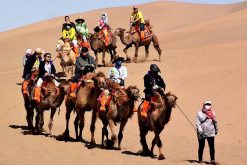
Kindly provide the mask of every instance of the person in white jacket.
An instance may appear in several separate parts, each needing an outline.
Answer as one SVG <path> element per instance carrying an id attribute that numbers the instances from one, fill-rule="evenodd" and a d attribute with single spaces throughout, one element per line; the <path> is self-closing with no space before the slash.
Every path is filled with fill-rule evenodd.
<path id="1" fill-rule="evenodd" d="M 119 83 L 121 87 L 124 87 L 125 85 L 125 80 L 127 77 L 127 68 L 124 66 L 122 66 L 122 63 L 124 59 L 123 57 L 119 57 L 118 55 L 115 55 L 113 58 L 112 64 L 113 63 L 116 65 L 110 69 L 108 77 L 114 81 L 115 82 Z"/>
<path id="2" fill-rule="evenodd" d="M 215 155 L 214 138 L 215 136 L 218 132 L 218 127 L 214 111 L 212 111 L 212 103 L 210 100 L 206 100 L 203 104 L 203 106 L 202 110 L 197 113 L 196 122 L 196 123 L 198 138 L 199 145 L 198 154 L 199 163 L 202 163 L 203 157 L 203 152 L 205 144 L 205 140 L 207 139 L 210 150 L 210 156 L 212 165 L 213 164 L 215 164 Z"/>

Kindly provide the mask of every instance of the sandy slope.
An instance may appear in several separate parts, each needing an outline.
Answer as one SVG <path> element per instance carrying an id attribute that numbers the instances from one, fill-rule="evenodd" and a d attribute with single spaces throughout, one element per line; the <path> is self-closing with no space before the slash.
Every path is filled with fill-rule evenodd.
<path id="1" fill-rule="evenodd" d="M 247 3 L 242 3 L 231 5 L 199 5 L 179 3 L 156 2 L 140 6 L 144 14 L 145 18 L 149 18 L 154 27 L 154 31 L 158 34 L 161 46 L 164 52 L 160 63 L 154 62 L 159 65 L 166 80 L 167 86 L 167 91 L 173 91 L 179 98 L 177 102 L 193 123 L 197 112 L 201 107 L 202 101 L 207 98 L 212 99 L 219 123 L 220 131 L 216 139 L 216 158 L 222 164 L 245 164 L 247 159 L 245 154 L 247 150 L 246 110 L 247 86 L 246 70 L 247 64 L 247 35 L 246 31 L 247 23 Z M 21 82 L 21 76 L 22 72 L 21 59 L 26 48 L 42 47 L 47 51 L 55 53 L 54 47 L 56 40 L 59 37 L 63 18 L 62 17 L 1 33 L 0 38 L 1 60 L 0 71 L 1 92 L 0 101 L 0 128 L 1 132 L 0 139 L 0 164 L 104 164 L 114 163 L 119 164 L 192 164 L 187 160 L 197 160 L 197 140 L 193 130 L 177 108 L 173 111 L 171 122 L 167 126 L 161 136 L 163 141 L 165 155 L 167 159 L 161 162 L 155 159 L 136 156 L 130 153 L 136 153 L 140 148 L 136 114 L 128 123 L 124 132 L 123 151 L 110 151 L 97 148 L 89 149 L 82 143 L 69 142 L 65 143 L 57 141 L 53 138 L 42 136 L 25 135 L 25 131 L 21 127 L 26 125 L 23 101 L 20 91 L 20 86 L 16 84 Z M 126 85 L 135 84 L 142 90 L 143 86 L 143 76 L 157 57 L 156 53 L 152 47 L 149 62 L 134 64 L 126 64 L 129 74 Z M 109 14 L 112 27 L 128 27 L 128 18 L 132 7 L 122 7 L 120 8 L 105 9 Z M 62 133 L 65 127 L 65 108 L 63 104 L 60 116 L 56 114 L 53 132 L 54 136 Z M 91 30 L 96 24 L 97 19 L 102 10 L 73 15 L 72 20 L 80 15 L 85 17 Z M 90 140 L 89 126 L 91 114 L 88 112 L 83 136 L 86 140 Z M 101 128 L 101 122 L 97 121 L 96 142 L 100 144 Z M 122 51 L 123 47 L 119 40 L 118 45 L 118 53 L 123 56 Z M 207 147 L 205 153 L 205 160 L 209 160 Z M 71 121 L 71 136 L 74 137 L 73 125 Z M 49 113 L 46 113 L 45 129 L 47 129 L 47 121 Z M 143 47 L 140 52 L 140 60 L 144 55 Z M 128 52 L 133 57 L 133 48 Z M 102 68 L 105 73 L 110 68 Z M 148 137 L 150 143 L 152 133 Z M 62 69 L 57 65 L 58 71 Z M 154 152 L 158 153 L 157 147 Z"/>

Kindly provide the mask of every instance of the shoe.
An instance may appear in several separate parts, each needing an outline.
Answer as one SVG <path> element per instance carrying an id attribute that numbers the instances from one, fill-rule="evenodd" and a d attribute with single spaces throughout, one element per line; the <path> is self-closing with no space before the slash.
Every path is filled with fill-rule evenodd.
<path id="1" fill-rule="evenodd" d="M 143 111 L 142 110 L 141 115 L 142 117 L 147 118 L 147 112 Z"/>

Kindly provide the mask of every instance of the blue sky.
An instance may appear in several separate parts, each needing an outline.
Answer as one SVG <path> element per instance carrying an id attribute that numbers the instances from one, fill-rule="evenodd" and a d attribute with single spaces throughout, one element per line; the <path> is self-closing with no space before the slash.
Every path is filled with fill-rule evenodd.
<path id="1" fill-rule="evenodd" d="M 155 1 L 156 0 L 2 0 L 0 7 L 0 18 L 1 22 L 0 27 L 0 32 L 8 30 L 25 25 L 60 16 L 76 13 L 83 12 L 96 9 L 109 7 L 124 6 L 143 3 Z M 234 3 L 242 0 L 176 0 L 182 2 L 205 3 Z"/>

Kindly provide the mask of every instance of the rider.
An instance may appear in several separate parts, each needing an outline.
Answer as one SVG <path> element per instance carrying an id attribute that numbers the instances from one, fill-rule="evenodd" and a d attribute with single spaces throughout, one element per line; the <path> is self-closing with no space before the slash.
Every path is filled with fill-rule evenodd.
<path id="1" fill-rule="evenodd" d="M 36 48 L 35 52 L 29 57 L 31 58 L 28 58 L 25 64 L 22 78 L 24 79 L 22 86 L 22 89 L 23 95 L 28 95 L 28 91 L 27 89 L 29 81 L 31 77 L 32 72 L 36 71 L 37 69 L 38 71 L 39 65 L 40 63 L 42 58 L 41 57 L 42 53 L 43 55 L 43 50 L 42 52 L 41 48 Z"/>
<path id="2" fill-rule="evenodd" d="M 27 48 L 26 53 L 23 57 L 23 61 L 22 62 L 24 68 L 25 64 L 29 57 L 31 57 L 32 53 L 32 49 L 28 49 Z"/>
<path id="3" fill-rule="evenodd" d="M 81 51 L 80 56 L 76 58 L 76 62 L 75 75 L 72 81 L 70 88 L 70 96 L 74 98 L 76 97 L 76 90 L 80 85 L 80 81 L 81 77 L 85 75 L 89 72 L 93 72 L 95 70 L 96 66 L 96 64 L 94 58 L 90 55 L 87 47 L 82 47 Z"/>
<path id="4" fill-rule="evenodd" d="M 87 40 L 88 34 L 89 36 L 89 31 L 85 21 L 83 18 L 79 17 L 79 18 L 75 20 L 76 24 L 76 28 L 77 34 L 81 34 L 83 41 L 86 42 Z"/>
<path id="5" fill-rule="evenodd" d="M 76 28 L 74 22 L 72 22 L 70 21 L 70 17 L 69 16 L 65 16 L 64 19 L 65 19 L 65 23 L 63 23 L 62 30 L 62 31 L 66 28 L 66 24 L 71 24 L 72 26 L 72 27 Z"/>
<path id="6" fill-rule="evenodd" d="M 98 22 L 98 25 L 99 29 L 102 29 L 104 34 L 105 41 L 105 45 L 108 46 L 109 42 L 108 32 L 109 26 L 109 21 L 107 15 L 107 13 L 103 12 L 102 11 L 101 17 Z"/>
<path id="7" fill-rule="evenodd" d="M 122 66 L 122 63 L 124 59 L 123 57 L 119 57 L 118 55 L 114 55 L 112 63 L 113 63 L 116 65 L 110 69 L 109 74 L 109 79 L 110 79 L 117 83 L 123 88 L 124 88 L 125 84 L 124 80 L 127 78 L 127 68 L 124 66 Z M 100 111 L 104 112 L 106 110 L 106 106 L 109 102 L 111 98 L 110 95 L 110 91 L 108 90 L 104 90 L 101 95 L 100 95 L 98 100 L 100 103 L 101 104 Z"/>
<path id="8" fill-rule="evenodd" d="M 127 68 L 124 66 L 122 66 L 122 63 L 124 59 L 123 57 L 119 57 L 118 55 L 115 55 L 113 58 L 112 64 L 113 63 L 116 65 L 110 69 L 109 74 L 109 78 L 111 79 L 115 82 L 119 83 L 121 87 L 124 87 L 125 85 L 124 81 L 127 77 Z"/>
<path id="9" fill-rule="evenodd" d="M 157 104 L 156 102 L 152 100 L 153 95 L 154 97 L 154 92 L 159 92 L 161 96 L 164 96 L 164 92 L 166 87 L 166 85 L 164 81 L 160 75 L 159 74 L 160 70 L 158 66 L 155 64 L 151 64 L 150 66 L 150 70 L 144 77 L 144 87 L 145 87 L 144 91 L 145 95 L 145 99 L 143 103 L 143 107 L 142 109 L 141 116 L 146 117 L 147 117 L 147 113 L 149 109 L 149 104 L 153 105 L 151 106 L 156 106 Z"/>
<path id="10" fill-rule="evenodd" d="M 141 11 L 139 11 L 137 6 L 133 6 L 133 11 L 130 18 L 130 23 L 131 27 L 134 26 L 134 27 L 136 26 L 140 26 L 141 40 L 144 40 L 144 36 L 145 38 L 144 33 L 145 23 L 143 15 Z"/>
<path id="11" fill-rule="evenodd" d="M 80 54 L 79 53 L 76 37 L 76 31 L 74 27 L 71 25 L 73 24 L 67 23 L 64 24 L 65 27 L 62 32 L 62 37 L 65 42 L 65 39 L 69 38 L 72 42 L 74 47 L 74 51 L 76 54 Z"/>
<path id="12" fill-rule="evenodd" d="M 40 102 L 41 88 L 43 82 L 45 77 L 49 75 L 54 76 L 56 72 L 56 71 L 55 67 L 51 60 L 51 54 L 49 53 L 45 53 L 44 56 L 44 61 L 41 62 L 39 66 L 39 78 L 36 85 L 34 92 L 34 102 L 35 100 L 38 104 Z M 60 86 L 59 85 L 59 84 L 55 79 L 54 77 L 53 81 L 56 87 Z"/>

